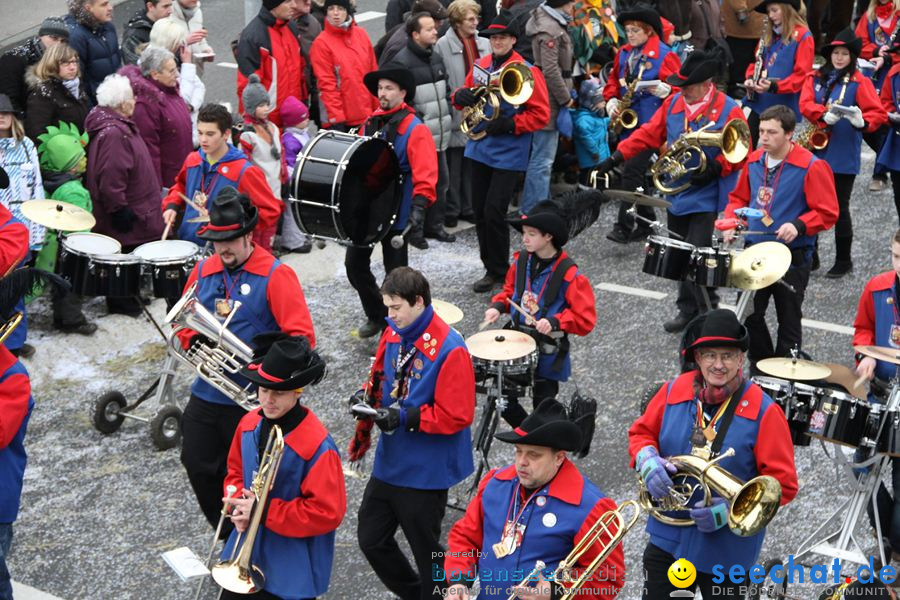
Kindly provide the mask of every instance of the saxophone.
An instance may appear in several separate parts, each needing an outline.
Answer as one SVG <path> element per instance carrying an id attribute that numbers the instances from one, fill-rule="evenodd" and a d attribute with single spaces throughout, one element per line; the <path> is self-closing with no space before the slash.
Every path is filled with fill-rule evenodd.
<path id="1" fill-rule="evenodd" d="M 633 97 L 636 91 L 637 84 L 642 80 L 642 76 L 645 68 L 645 63 L 641 62 L 639 69 L 636 76 L 628 85 L 619 103 L 619 110 L 617 116 L 610 121 L 609 127 L 611 131 L 617 135 L 624 129 L 630 130 L 635 128 L 638 123 L 638 117 L 635 111 L 629 107 L 633 102 Z"/>
<path id="2" fill-rule="evenodd" d="M 798 145 L 812 151 L 817 151 L 825 149 L 830 141 L 831 133 L 831 126 L 820 127 L 808 120 L 803 130 L 798 134 L 797 141 Z M 830 110 L 832 106 L 838 105 L 842 106 L 849 81 L 849 75 L 845 75 L 842 79 L 842 87 L 838 98 L 834 103 L 830 100 L 826 103 L 825 108 L 826 113 Z"/>
<path id="3" fill-rule="evenodd" d="M 756 52 L 753 73 L 751 79 L 753 87 L 764 77 L 764 55 L 765 47 L 764 42 L 769 25 L 768 17 L 764 17 L 760 40 Z M 751 101 L 756 100 L 756 92 L 751 88 L 747 88 L 745 99 Z"/>

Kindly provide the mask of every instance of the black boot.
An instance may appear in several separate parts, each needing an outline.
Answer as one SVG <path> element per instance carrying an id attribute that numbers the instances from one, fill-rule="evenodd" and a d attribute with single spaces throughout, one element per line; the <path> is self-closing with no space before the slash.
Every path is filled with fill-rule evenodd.
<path id="1" fill-rule="evenodd" d="M 851 246 L 852 248 L 852 236 L 835 237 L 836 255 L 835 262 L 831 269 L 824 275 L 828 278 L 840 278 L 852 271 Z"/>

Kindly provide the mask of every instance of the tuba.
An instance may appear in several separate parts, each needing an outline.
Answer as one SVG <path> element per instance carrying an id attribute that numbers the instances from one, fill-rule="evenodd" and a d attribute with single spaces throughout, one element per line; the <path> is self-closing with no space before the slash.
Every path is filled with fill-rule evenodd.
<path id="1" fill-rule="evenodd" d="M 166 336 L 169 352 L 176 358 L 193 368 L 202 379 L 230 398 L 237 404 L 248 411 L 258 407 L 255 393 L 250 391 L 248 386 L 242 387 L 229 376 L 237 374 L 242 367 L 251 361 L 253 354 L 252 349 L 228 329 L 228 324 L 241 305 L 237 301 L 223 324 L 202 305 L 196 294 L 196 281 L 172 308 L 165 318 L 164 322 L 173 326 Z M 183 348 L 177 333 L 185 329 L 190 329 L 214 342 L 212 345 L 200 340 L 187 349 Z"/>
<path id="2" fill-rule="evenodd" d="M 486 134 L 483 130 L 475 131 L 476 127 L 483 121 L 495 120 L 500 113 L 500 103 L 501 99 L 515 106 L 523 104 L 531 97 L 534 87 L 534 78 L 528 66 L 523 62 L 513 62 L 506 65 L 495 78 L 493 76 L 489 85 L 476 87 L 473 91 L 478 97 L 478 102 L 470 107 L 465 107 L 462 111 L 461 131 L 473 140 L 482 139 Z M 489 104 L 490 110 L 486 110 Z"/>
<path id="3" fill-rule="evenodd" d="M 702 146 L 718 147 L 727 161 L 732 164 L 741 162 L 749 153 L 751 146 L 751 138 L 748 124 L 744 120 L 736 118 L 729 120 L 720 132 L 707 131 L 714 123 L 708 123 L 696 131 L 687 132 L 677 139 L 651 167 L 650 171 L 655 187 L 664 194 L 676 194 L 690 187 L 690 176 L 705 171 L 707 164 L 707 158 Z"/>
<path id="4" fill-rule="evenodd" d="M 251 511 L 247 530 L 236 537 L 231 555 L 227 561 L 223 561 L 214 566 L 211 571 L 214 581 L 223 588 L 238 594 L 248 594 L 257 592 L 263 589 L 265 582 L 265 575 L 256 565 L 251 564 L 251 557 L 256 537 L 264 515 L 269 493 L 274 483 L 284 450 L 284 441 L 281 426 L 273 425 L 257 470 L 251 485 L 251 490 L 257 499 Z"/>

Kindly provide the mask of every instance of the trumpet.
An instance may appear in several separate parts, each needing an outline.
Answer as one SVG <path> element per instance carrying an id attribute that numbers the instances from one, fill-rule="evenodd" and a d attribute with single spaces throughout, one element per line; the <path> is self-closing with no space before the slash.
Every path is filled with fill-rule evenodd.
<path id="1" fill-rule="evenodd" d="M 651 167 L 650 171 L 656 188 L 664 194 L 676 194 L 690 187 L 690 176 L 704 171 L 707 166 L 707 158 L 702 146 L 721 148 L 723 156 L 730 163 L 740 163 L 748 154 L 751 147 L 751 139 L 749 127 L 744 120 L 737 118 L 729 120 L 720 132 L 707 131 L 714 123 L 708 123 L 696 131 L 687 132 L 677 139 Z"/>
<path id="2" fill-rule="evenodd" d="M 526 102 L 531 97 L 534 87 L 534 78 L 529 67 L 523 62 L 513 62 L 506 65 L 495 78 L 491 79 L 489 85 L 476 87 L 472 89 L 478 98 L 477 104 L 463 109 L 460 130 L 473 140 L 482 139 L 486 134 L 483 130 L 475 131 L 476 127 L 483 121 L 490 121 L 496 119 L 500 113 L 500 103 L 501 99 L 512 105 L 517 106 Z"/>

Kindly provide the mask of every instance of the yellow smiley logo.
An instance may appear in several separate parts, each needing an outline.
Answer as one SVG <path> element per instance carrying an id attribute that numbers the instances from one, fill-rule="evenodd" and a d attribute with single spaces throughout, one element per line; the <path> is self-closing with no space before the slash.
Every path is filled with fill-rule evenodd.
<path id="1" fill-rule="evenodd" d="M 694 584 L 696 577 L 696 570 L 693 564 L 686 559 L 680 558 L 673 563 L 669 568 L 667 572 L 668 578 L 671 584 L 677 588 L 682 589 L 690 587 Z"/>

